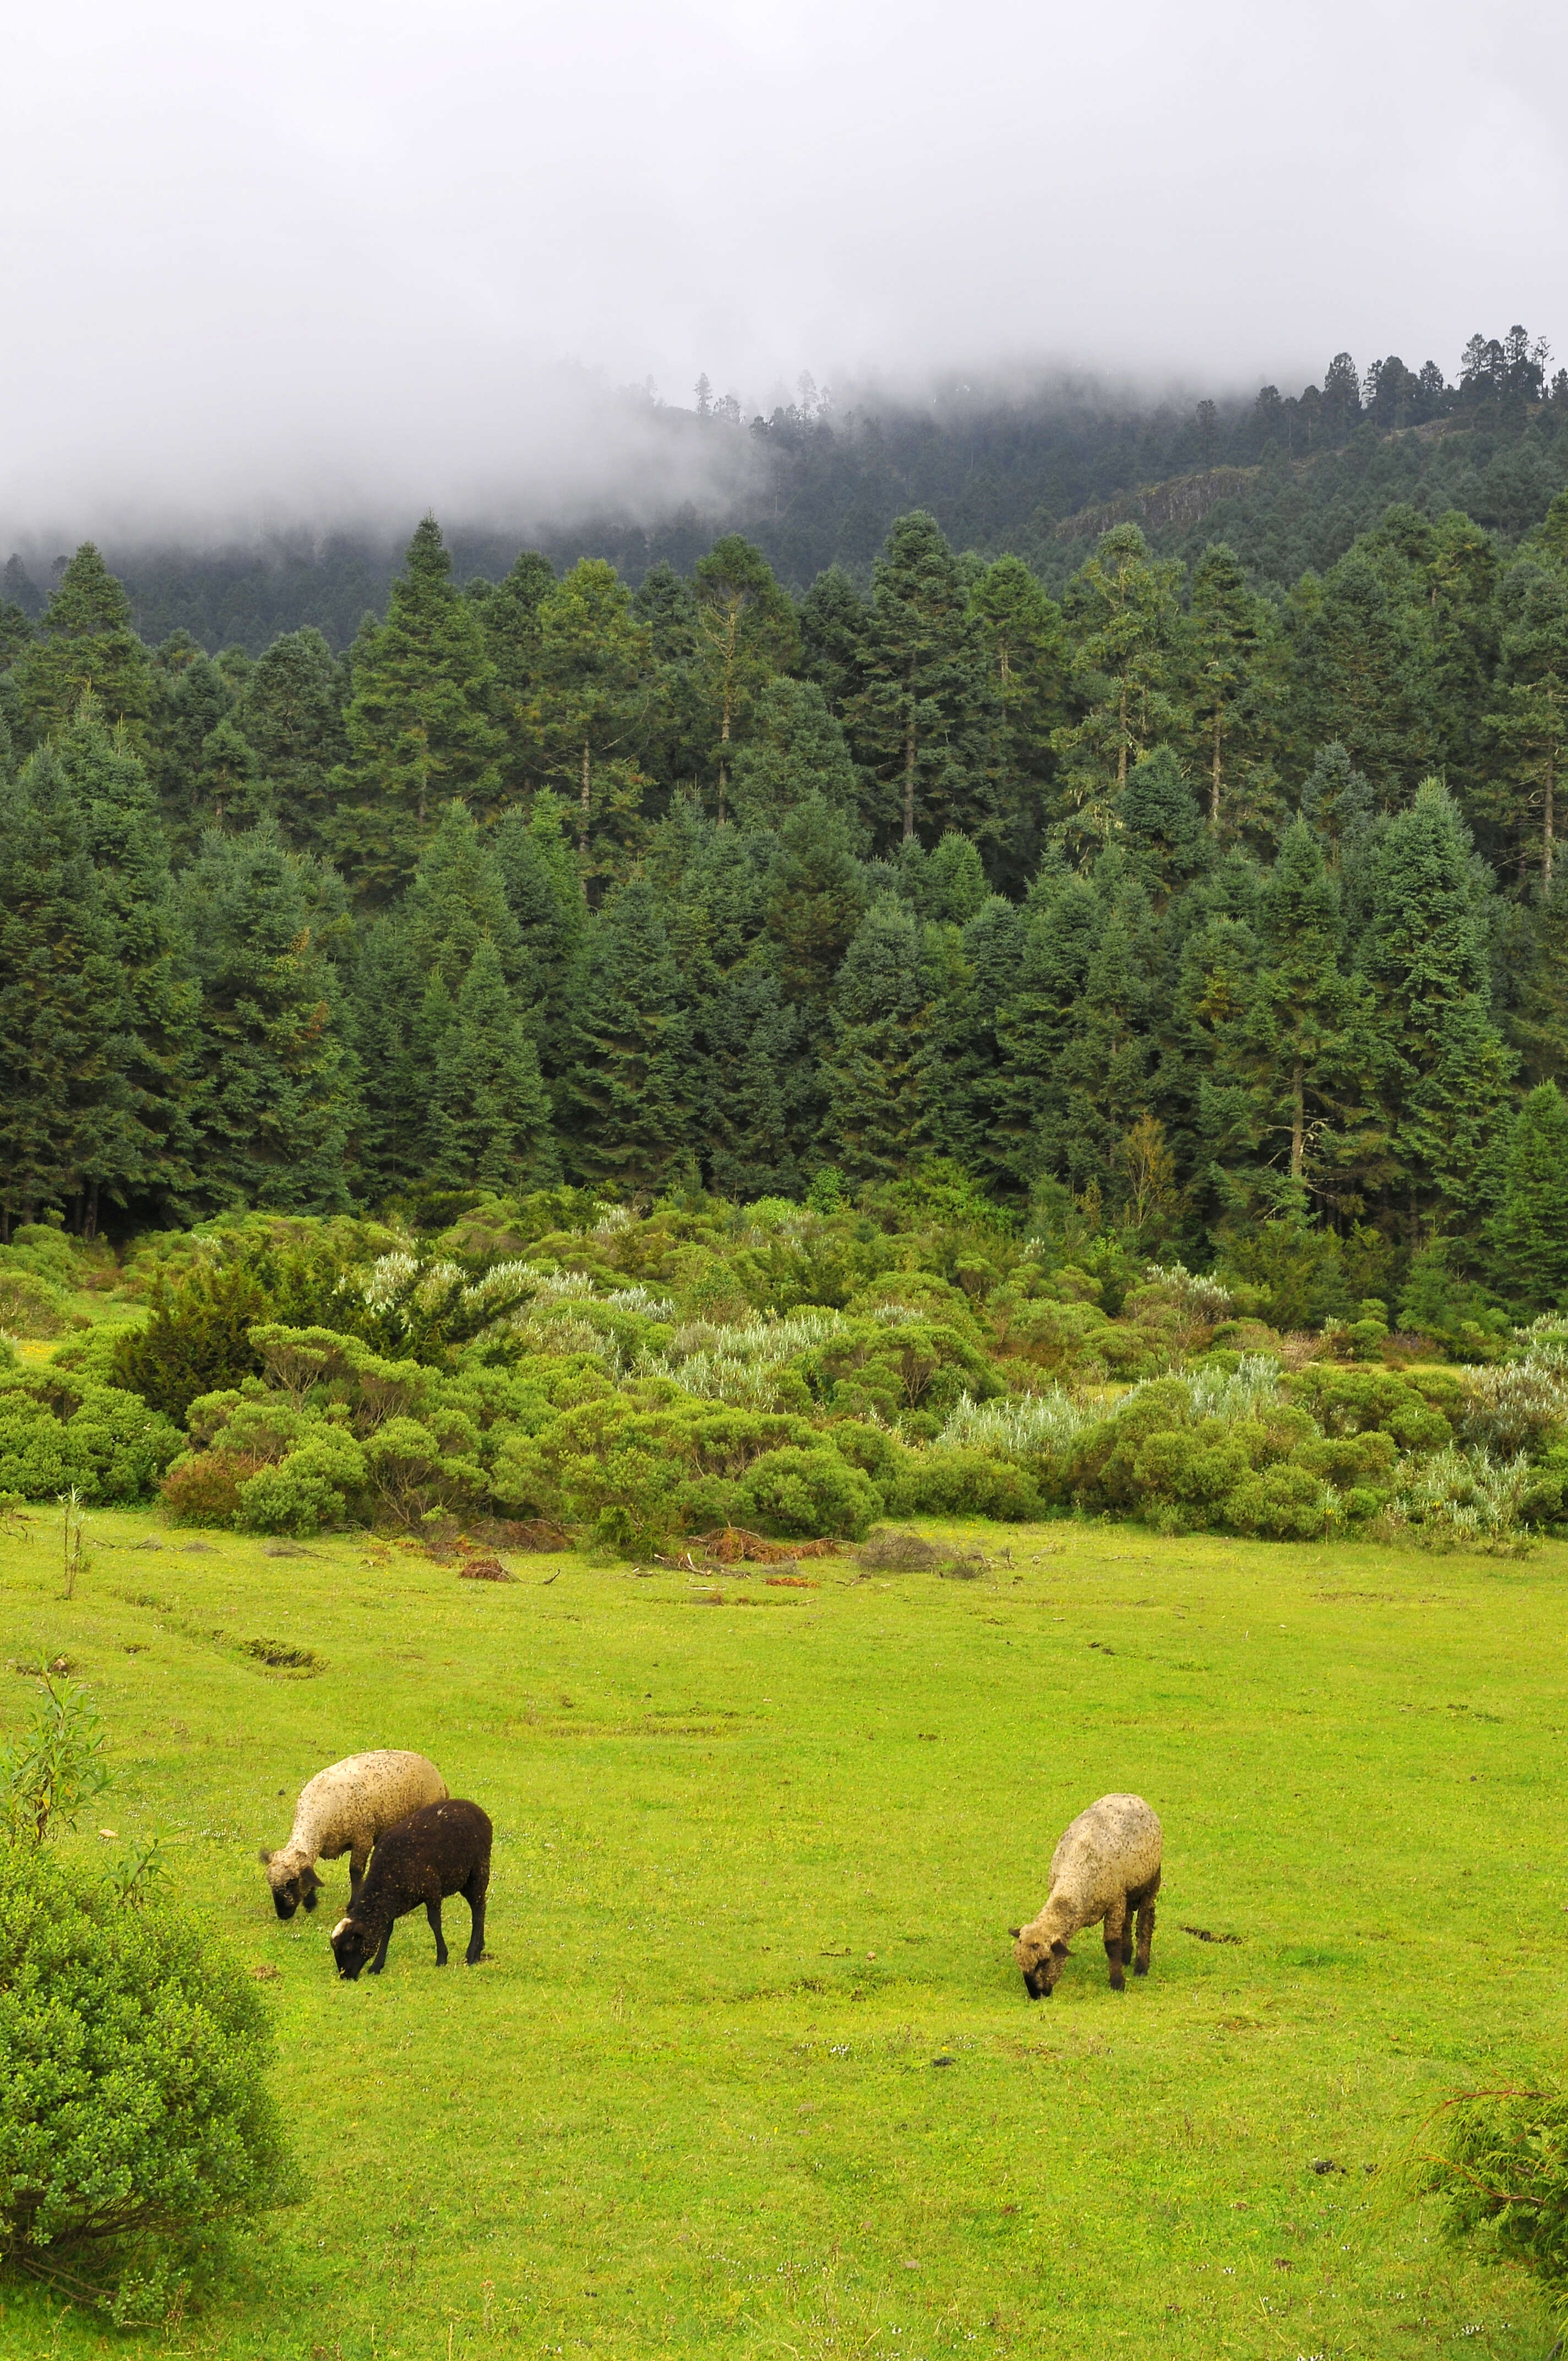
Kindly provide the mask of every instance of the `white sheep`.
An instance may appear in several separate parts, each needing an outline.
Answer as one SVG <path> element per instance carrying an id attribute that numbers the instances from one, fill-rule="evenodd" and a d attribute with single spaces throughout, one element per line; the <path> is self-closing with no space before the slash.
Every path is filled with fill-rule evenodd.
<path id="1" fill-rule="evenodd" d="M 1052 1856 L 1049 1896 L 1035 1921 L 1013 1930 L 1015 1956 L 1031 1999 L 1048 1996 L 1056 1987 L 1072 1934 L 1102 1921 L 1112 1989 L 1124 1989 L 1124 1967 L 1130 1960 L 1137 1976 L 1147 1973 L 1155 1921 L 1155 1901 L 1161 1877 L 1162 1829 L 1157 1817 L 1142 1797 L 1116 1793 L 1101 1798 L 1071 1821 Z M 1136 1923 L 1136 1954 L 1133 1954 L 1133 1921 Z"/>
<path id="2" fill-rule="evenodd" d="M 372 1848 L 381 1834 L 422 1806 L 447 1799 L 450 1790 L 433 1764 L 417 1752 L 383 1749 L 352 1755 L 322 1770 L 301 1790 L 286 1847 L 260 1853 L 279 1918 L 290 1920 L 302 1905 L 313 1911 L 321 1882 L 313 1865 L 318 1858 L 333 1860 L 350 1853 L 350 1905 L 357 1895 Z"/>

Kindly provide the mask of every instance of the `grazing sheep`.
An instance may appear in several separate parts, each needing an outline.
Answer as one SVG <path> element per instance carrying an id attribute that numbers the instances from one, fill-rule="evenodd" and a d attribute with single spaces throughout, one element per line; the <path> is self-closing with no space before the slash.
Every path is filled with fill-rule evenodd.
<path id="1" fill-rule="evenodd" d="M 1137 1976 L 1147 1973 L 1161 1872 L 1162 1829 L 1157 1815 L 1140 1796 L 1115 1793 L 1102 1797 L 1077 1817 L 1061 1838 L 1052 1860 L 1048 1899 L 1035 1921 L 1010 1930 L 1015 1940 L 1014 1954 L 1031 2000 L 1050 1995 L 1059 1977 L 1071 1935 L 1102 1921 L 1112 1989 L 1124 1989 L 1124 1968 L 1130 1960 Z M 1136 1954 L 1133 1950 L 1133 1922 L 1136 1917 Z"/>
<path id="2" fill-rule="evenodd" d="M 422 1806 L 445 1798 L 450 1791 L 435 1766 L 417 1752 L 381 1749 L 349 1756 L 315 1774 L 300 1793 L 288 1845 L 275 1851 L 260 1851 L 279 1918 L 289 1921 L 301 1905 L 313 1911 L 321 1882 L 313 1865 L 318 1858 L 335 1860 L 347 1850 L 350 1857 L 350 1900 L 357 1894 L 372 1847 L 384 1831 Z"/>
<path id="3" fill-rule="evenodd" d="M 334 1929 L 330 1941 L 341 1976 L 356 1981 L 369 1956 L 371 1973 L 382 1971 L 394 1921 L 422 1904 L 435 1938 L 437 1967 L 446 1965 L 448 1953 L 442 1928 L 442 1903 L 449 1895 L 461 1893 L 469 1905 L 472 1925 L 466 1962 L 476 1965 L 483 1956 L 486 1899 L 490 1866 L 492 1827 L 484 1810 L 470 1801 L 449 1799 L 422 1807 L 384 1833 L 378 1841 L 367 1873 L 347 1914 Z"/>

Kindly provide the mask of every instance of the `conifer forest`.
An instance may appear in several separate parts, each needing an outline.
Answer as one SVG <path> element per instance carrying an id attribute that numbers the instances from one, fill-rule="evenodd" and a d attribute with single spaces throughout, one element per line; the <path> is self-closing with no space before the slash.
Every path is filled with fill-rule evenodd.
<path id="1" fill-rule="evenodd" d="M 498 578 L 459 579 L 437 519 L 417 524 L 388 596 L 341 653 L 308 620 L 251 652 L 139 636 L 129 593 L 90 542 L 62 564 L 46 604 L 15 559 L 5 609 L 0 839 L 0 1249 L 17 1289 L 77 1284 L 59 1254 L 143 1253 L 143 1334 L 61 1346 L 54 1364 L 162 1422 L 126 1449 L 130 1496 L 163 1477 L 196 1414 L 165 1498 L 283 1525 L 374 1513 L 365 1471 L 263 1504 L 299 1436 L 222 1388 L 267 1389 L 308 1329 L 353 1396 L 356 1353 L 468 1364 L 589 1354 L 597 1390 L 744 1403 L 784 1422 L 718 1454 L 653 1421 L 668 1481 L 615 1483 L 609 1432 L 569 1437 L 573 1464 L 425 1474 L 409 1493 L 560 1518 L 630 1545 L 734 1515 L 856 1531 L 886 1504 L 1119 1505 L 1282 1534 L 1398 1506 L 1397 1450 L 1477 1449 L 1441 1495 L 1503 1530 L 1566 1514 L 1552 1452 L 1568 1263 L 1568 885 L 1557 862 L 1568 695 L 1568 391 L 1519 329 L 1506 346 L 1474 340 L 1459 391 L 1390 360 L 1360 380 L 1343 355 L 1286 423 L 1310 438 L 1338 402 L 1332 467 L 1409 477 L 1331 560 L 1277 588 L 1220 537 L 1169 555 L 1133 515 L 1094 518 L 1056 596 L 1022 555 L 957 548 L 929 509 L 896 514 L 867 573 L 839 563 L 792 587 L 743 532 L 720 532 L 688 568 L 521 551 Z M 1285 1433 L 1209 1477 L 1107 1475 L 1085 1433 L 1130 1432 L 1116 1389 L 1158 1379 L 1208 1349 L 1255 1410 L 1289 1362 L 1436 1354 L 1547 1389 L 1539 1414 L 1461 1398 L 1306 1411 L 1307 1465 Z M 100 1416 L 113 1462 L 122 1411 L 18 1373 L 11 1490 L 113 1483 L 59 1433 Z M 734 1485 L 763 1449 L 832 1463 L 787 1513 Z M 1533 481 L 1538 511 L 1508 531 L 1447 503 L 1454 482 Z M 1313 492 L 1311 455 L 1246 480 L 1280 512 Z M 989 1476 L 919 1457 L 936 1444 L 992 1452 Z M 516 1440 L 533 1414 L 509 1400 L 483 1413 Z M 1379 1433 L 1335 1456 L 1335 1421 Z"/>

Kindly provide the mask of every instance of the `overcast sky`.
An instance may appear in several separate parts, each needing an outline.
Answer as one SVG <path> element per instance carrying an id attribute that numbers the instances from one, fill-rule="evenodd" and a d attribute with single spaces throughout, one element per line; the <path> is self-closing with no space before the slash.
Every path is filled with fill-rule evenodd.
<path id="1" fill-rule="evenodd" d="M 1299 385 L 1340 348 L 1455 366 L 1464 337 L 1521 322 L 1568 348 L 1568 113 L 1563 105 L 1568 11 L 1546 2 L 1169 0 L 53 0 L 10 15 L 0 74 L 5 368 L 0 374 L 0 534 L 210 527 L 437 508 L 537 515 L 626 483 L 652 506 L 676 489 L 653 443 L 604 414 L 594 389 L 652 378 L 667 401 L 688 403 L 697 371 L 764 408 L 808 368 L 820 382 L 919 388 L 932 376 L 1053 364 L 1215 390 Z"/>

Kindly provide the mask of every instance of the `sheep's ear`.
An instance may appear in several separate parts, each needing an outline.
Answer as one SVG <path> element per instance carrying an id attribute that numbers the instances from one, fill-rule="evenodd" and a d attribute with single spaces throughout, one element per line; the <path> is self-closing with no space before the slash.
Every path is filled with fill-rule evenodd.
<path id="1" fill-rule="evenodd" d="M 305 1890 L 313 1893 L 321 1888 L 323 1883 L 312 1866 L 307 1865 L 301 1873 L 301 1883 Z"/>
<path id="2" fill-rule="evenodd" d="M 1007 1930 L 1011 1938 L 1015 1940 L 1021 1937 L 1022 1930 L 1020 1927 L 1012 1927 Z"/>
<path id="3" fill-rule="evenodd" d="M 332 1930 L 329 1941 L 334 1941 L 347 1927 L 350 1922 L 346 1916 L 338 1922 Z"/>
<path id="4" fill-rule="evenodd" d="M 269 1865 L 272 1857 L 272 1852 L 266 1849 L 261 1849 L 258 1853 L 258 1860 L 263 1866 Z"/>
<path id="5" fill-rule="evenodd" d="M 1065 1959 L 1071 1956 L 1068 1944 L 1060 1938 L 1057 1938 L 1052 1942 L 1051 1949 L 1054 1954 L 1059 1958 Z"/>

